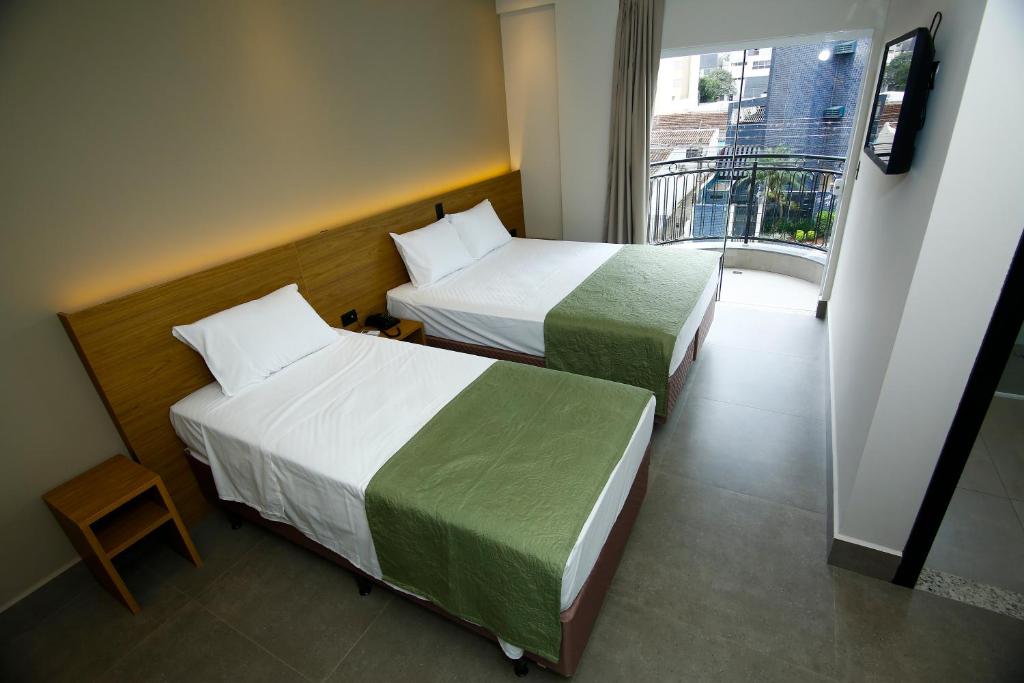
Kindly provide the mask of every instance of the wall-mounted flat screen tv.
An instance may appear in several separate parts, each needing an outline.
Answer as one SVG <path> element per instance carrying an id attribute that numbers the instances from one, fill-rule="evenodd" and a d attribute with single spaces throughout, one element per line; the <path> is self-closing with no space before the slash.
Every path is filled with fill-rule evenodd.
<path id="1" fill-rule="evenodd" d="M 886 44 L 876 90 L 865 147 L 866 154 L 887 174 L 905 173 L 910 167 L 914 152 L 916 135 L 924 123 L 926 103 L 933 79 L 934 50 L 928 29 L 918 28 Z"/>

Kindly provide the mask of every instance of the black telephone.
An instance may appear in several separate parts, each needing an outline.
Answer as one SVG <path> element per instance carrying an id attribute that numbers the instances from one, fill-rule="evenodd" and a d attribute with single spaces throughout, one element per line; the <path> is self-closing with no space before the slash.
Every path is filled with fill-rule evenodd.
<path id="1" fill-rule="evenodd" d="M 367 317 L 365 323 L 366 327 L 374 328 L 382 332 L 387 336 L 392 337 L 400 335 L 400 329 L 393 334 L 389 334 L 388 331 L 399 326 L 400 320 L 385 312 L 372 314 Z"/>

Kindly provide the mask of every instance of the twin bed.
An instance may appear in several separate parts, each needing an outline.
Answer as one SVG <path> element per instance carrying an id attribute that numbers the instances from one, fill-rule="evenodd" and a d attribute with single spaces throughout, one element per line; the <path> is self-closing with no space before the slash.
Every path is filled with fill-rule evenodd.
<path id="1" fill-rule="evenodd" d="M 584 504 L 589 512 L 567 528 L 555 528 L 561 541 L 569 542 L 557 576 L 557 604 L 546 604 L 549 621 L 571 609 L 593 570 L 632 489 L 645 486 L 638 476 L 651 438 L 655 401 L 644 391 L 629 395 L 635 414 L 617 417 L 612 410 L 563 401 L 566 393 L 595 389 L 593 380 L 339 330 L 338 341 L 280 371 L 261 384 L 229 398 L 213 382 L 172 406 L 171 419 L 201 477 L 212 479 L 218 498 L 249 507 L 263 519 L 286 524 L 345 561 L 362 575 L 422 599 L 426 590 L 419 575 L 402 576 L 380 561 L 381 533 L 401 533 L 420 512 L 430 517 L 429 526 L 444 525 L 446 537 L 460 530 L 486 538 L 503 519 L 524 516 L 527 500 L 533 510 L 547 503 L 554 511 L 581 486 L 576 477 L 550 465 L 567 463 L 571 449 L 601 422 L 616 418 L 622 427 L 600 442 L 586 441 L 587 452 L 577 453 L 575 464 L 587 466 L 603 454 L 612 467 Z M 521 658 L 523 638 L 502 631 L 495 621 L 478 615 L 529 599 L 534 590 L 524 587 L 545 579 L 530 567 L 542 556 L 533 549 L 502 563 L 508 553 L 484 560 L 456 556 L 449 548 L 444 560 L 465 565 L 443 567 L 451 575 L 485 571 L 501 573 L 484 600 L 451 599 L 431 593 L 432 601 L 456 617 L 477 616 L 472 622 L 491 630 L 512 659 Z M 399 508 L 393 529 L 384 524 L 374 530 L 371 490 L 385 466 L 432 426 L 443 446 L 444 463 L 412 481 L 398 484 L 399 499 L 414 489 L 431 502 L 427 511 Z M 549 425 L 535 425 L 526 406 L 514 403 L 497 415 L 499 396 L 515 396 L 508 386 L 483 387 L 487 401 L 462 396 L 499 365 L 516 374 L 515 382 L 542 380 L 530 398 L 563 403 L 555 419 L 568 426 L 553 435 Z M 481 458 L 488 473 L 501 479 L 505 496 L 470 500 L 456 484 L 469 466 L 467 455 Z M 495 416 L 489 422 L 479 414 L 471 422 L 459 415 L 438 423 L 439 412 L 456 407 L 458 398 Z M 563 660 L 558 640 L 531 640 L 547 666 L 558 669 Z M 503 527 L 501 543 L 527 544 L 528 534 L 514 535 Z M 466 432 L 477 432 L 493 445 L 461 444 Z M 483 495 L 481 477 L 476 473 L 469 489 Z M 519 572 L 521 581 L 500 580 Z M 400 538 L 388 551 L 405 545 Z M 430 562 L 417 562 L 420 573 Z M 521 372 L 541 375 L 523 378 Z"/>
<path id="2" fill-rule="evenodd" d="M 654 377 L 632 382 L 650 389 L 658 396 L 657 418 L 663 422 L 671 412 L 686 375 L 711 325 L 717 288 L 717 257 L 703 252 L 659 248 L 653 255 L 667 257 L 673 267 L 664 274 L 666 282 L 644 282 L 643 288 L 658 295 L 657 287 L 670 288 L 680 301 L 651 297 L 656 304 L 676 309 L 667 311 L 641 305 L 645 292 L 627 291 L 624 310 L 609 306 L 609 289 L 623 286 L 621 280 L 640 281 L 653 278 L 652 273 L 636 272 L 646 264 L 628 260 L 621 271 L 626 277 L 596 281 L 603 267 L 633 248 L 618 245 L 514 238 L 470 265 L 423 289 L 408 282 L 387 292 L 388 310 L 396 317 L 423 321 L 429 344 L 446 349 L 560 369 L 618 381 L 630 381 L 630 377 L 615 374 L 656 354 L 644 347 L 643 328 L 651 326 L 652 318 L 668 318 L 674 312 L 679 320 L 669 326 L 663 397 Z M 551 340 L 552 314 L 586 283 L 594 285 L 590 297 L 597 310 L 568 312 L 565 326 L 580 331 L 579 358 L 560 358 L 553 365 L 545 343 Z M 595 335 L 607 333 L 613 319 L 622 324 L 623 353 L 608 359 L 595 353 Z M 693 276 L 687 283 L 679 270 Z"/>
<path id="3" fill-rule="evenodd" d="M 61 318 L 132 454 L 161 473 L 187 518 L 204 514 L 203 498 L 270 529 L 352 571 L 363 593 L 377 582 L 496 641 L 522 675 L 527 658 L 568 677 L 575 672 L 646 491 L 653 422 L 672 405 L 659 405 L 658 390 L 529 366 L 551 364 L 554 336 L 544 322 L 571 293 L 584 288 L 622 251 L 619 247 L 515 239 L 428 288 L 400 285 L 382 230 L 415 228 L 424 210 L 441 200 L 467 206 L 514 186 L 512 209 L 496 200 L 502 218 L 521 230 L 521 198 L 517 173 L 405 207 L 369 221 L 366 231 L 352 226 L 165 284 Z M 324 244 L 349 248 L 380 249 L 375 268 L 393 314 L 423 321 L 432 344 L 470 351 L 473 355 L 337 330 L 318 347 L 237 392 L 214 380 L 197 353 L 170 337 L 170 330 L 239 306 L 293 282 L 321 319 L 334 320 L 336 303 L 324 304 L 345 283 L 316 271 L 315 263 L 326 260 Z M 713 313 L 714 281 L 702 274 L 686 286 L 692 303 L 677 334 L 660 348 L 670 400 L 672 377 L 681 377 L 695 356 Z"/>

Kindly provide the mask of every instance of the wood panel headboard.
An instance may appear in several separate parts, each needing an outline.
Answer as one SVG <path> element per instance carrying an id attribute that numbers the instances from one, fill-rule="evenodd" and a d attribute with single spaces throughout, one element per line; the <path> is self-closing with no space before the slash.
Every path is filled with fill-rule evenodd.
<path id="1" fill-rule="evenodd" d="M 487 197 L 506 227 L 525 237 L 520 175 L 515 171 L 482 182 L 431 197 L 256 254 L 167 282 L 73 313 L 58 315 L 132 456 L 161 475 L 182 515 L 190 524 L 203 516 L 208 508 L 183 454 L 184 447 L 173 431 L 169 418 L 169 406 L 213 380 L 200 356 L 171 336 L 171 327 L 187 323 L 263 295 L 294 281 L 319 314 L 332 326 L 339 326 L 341 313 L 355 307 L 361 316 L 386 308 L 386 291 L 409 280 L 388 232 L 403 233 L 436 221 L 435 204 L 442 203 L 447 213 L 466 210 Z"/>

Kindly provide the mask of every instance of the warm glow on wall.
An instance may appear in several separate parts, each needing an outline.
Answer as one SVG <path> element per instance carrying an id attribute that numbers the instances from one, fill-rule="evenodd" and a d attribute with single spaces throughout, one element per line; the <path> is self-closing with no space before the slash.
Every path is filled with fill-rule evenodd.
<path id="1" fill-rule="evenodd" d="M 81 282 L 71 284 L 58 293 L 59 311 L 73 312 L 164 282 L 305 238 L 327 229 L 337 228 L 373 215 L 503 174 L 510 170 L 506 159 L 468 172 L 415 185 L 411 184 L 374 197 L 360 205 L 345 204 L 344 209 L 296 217 L 287 224 L 257 228 L 246 222 L 246 228 L 235 233 L 252 235 L 249 239 L 233 238 L 228 242 L 186 252 L 142 255 L 131 263 L 126 263 L 117 270 L 104 269 Z"/>

